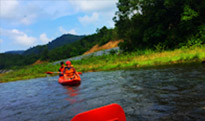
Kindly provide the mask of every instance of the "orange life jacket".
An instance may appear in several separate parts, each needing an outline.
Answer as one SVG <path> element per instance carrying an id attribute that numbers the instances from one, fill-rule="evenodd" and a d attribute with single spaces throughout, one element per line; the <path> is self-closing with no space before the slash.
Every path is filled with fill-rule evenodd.
<path id="1" fill-rule="evenodd" d="M 73 78 L 75 73 L 75 72 L 74 68 L 70 67 L 72 68 L 68 68 L 66 67 L 64 71 L 65 75 L 69 78 Z"/>
<path id="2" fill-rule="evenodd" d="M 60 67 L 59 70 L 61 72 L 65 71 L 64 70 L 64 67 Z"/>

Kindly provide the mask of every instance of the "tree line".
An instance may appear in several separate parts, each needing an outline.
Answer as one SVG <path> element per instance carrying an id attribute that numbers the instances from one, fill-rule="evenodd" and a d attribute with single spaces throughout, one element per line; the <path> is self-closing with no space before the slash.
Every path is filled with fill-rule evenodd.
<path id="1" fill-rule="evenodd" d="M 118 11 L 117 11 L 113 20 L 115 21 L 115 25 L 118 31 L 119 36 L 124 39 L 124 43 L 121 44 L 121 48 L 126 51 L 133 51 L 139 49 L 144 49 L 148 48 L 157 49 L 155 48 L 162 49 L 170 49 L 179 48 L 185 46 L 189 43 L 189 45 L 196 44 L 205 44 L 205 24 L 204 26 L 205 19 L 204 15 L 205 7 L 205 0 L 120 0 L 117 4 Z"/>

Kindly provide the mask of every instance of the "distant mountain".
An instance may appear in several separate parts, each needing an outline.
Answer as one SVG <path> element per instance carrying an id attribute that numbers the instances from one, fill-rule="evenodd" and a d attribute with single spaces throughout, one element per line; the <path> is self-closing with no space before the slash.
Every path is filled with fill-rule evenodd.
<path id="1" fill-rule="evenodd" d="M 4 53 L 15 54 L 19 54 L 20 55 L 24 53 L 24 50 L 19 50 L 15 51 L 8 51 Z"/>
<path id="2" fill-rule="evenodd" d="M 73 43 L 74 42 L 83 38 L 84 37 L 86 37 L 82 35 L 82 36 L 75 35 L 69 34 L 65 34 L 61 36 L 52 41 L 45 45 L 39 45 L 31 48 L 27 50 L 22 54 L 26 55 L 33 54 L 37 54 L 41 53 L 46 49 L 50 50 L 54 49 L 58 47 L 60 47 L 64 45 Z"/>
<path id="3" fill-rule="evenodd" d="M 23 53 L 23 55 L 36 54 L 41 54 L 39 53 L 43 52 L 44 48 L 46 48 L 46 45 L 38 45 L 36 46 L 31 48 L 27 50 Z"/>
<path id="4" fill-rule="evenodd" d="M 48 44 L 48 48 L 49 50 L 62 46 L 66 44 L 69 44 L 75 41 L 82 39 L 82 38 L 86 36 L 80 36 L 69 34 L 65 34 L 57 38 L 53 41 Z"/>

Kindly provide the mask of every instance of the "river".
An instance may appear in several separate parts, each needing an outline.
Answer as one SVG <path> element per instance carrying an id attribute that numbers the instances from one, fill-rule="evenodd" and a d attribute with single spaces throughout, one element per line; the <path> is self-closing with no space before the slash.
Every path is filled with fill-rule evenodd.
<path id="1" fill-rule="evenodd" d="M 117 103 L 121 105 L 125 112 L 127 121 L 197 121 L 205 121 L 205 65 L 186 66 L 176 66 L 164 68 L 141 69 L 135 70 L 124 70 L 104 72 L 92 72 L 84 73 L 81 77 L 82 81 L 80 85 L 75 87 L 68 87 L 60 85 L 57 81 L 58 77 L 50 77 L 27 80 L 5 83 L 0 83 L 0 121 L 68 121 L 78 113 L 113 103 Z"/>

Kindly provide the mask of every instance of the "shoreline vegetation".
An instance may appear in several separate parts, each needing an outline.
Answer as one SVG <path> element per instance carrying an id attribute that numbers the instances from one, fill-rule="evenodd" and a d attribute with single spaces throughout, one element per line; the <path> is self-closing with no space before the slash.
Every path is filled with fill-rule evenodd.
<path id="1" fill-rule="evenodd" d="M 73 60 L 72 63 L 76 70 L 80 72 L 86 72 L 107 71 L 127 69 L 135 69 L 150 68 L 162 66 L 178 65 L 189 64 L 193 63 L 198 64 L 203 63 L 201 62 L 205 60 L 205 46 L 203 45 L 204 46 L 196 47 L 184 48 L 172 50 L 166 50 L 161 52 L 147 49 L 149 50 L 131 52 L 119 53 L 113 52 L 108 55 L 96 56 L 92 56 L 84 58 L 80 60 Z M 51 71 L 54 72 L 58 71 L 58 70 L 60 66 L 59 64 L 54 65 L 53 62 L 47 63 L 49 62 L 41 64 L 35 65 L 31 65 L 15 69 L 12 71 L 7 73 L 1 74 L 0 75 L 0 82 L 7 82 L 20 80 L 24 80 L 42 77 L 46 77 L 47 76 L 45 72 Z"/>

